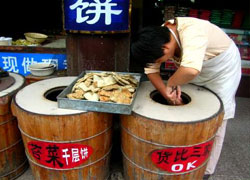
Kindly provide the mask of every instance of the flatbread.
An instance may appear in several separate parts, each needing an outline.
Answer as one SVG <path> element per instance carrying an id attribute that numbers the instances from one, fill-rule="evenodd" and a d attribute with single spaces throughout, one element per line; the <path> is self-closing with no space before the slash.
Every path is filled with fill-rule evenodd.
<path id="1" fill-rule="evenodd" d="M 96 93 L 94 93 L 88 92 L 84 94 L 84 98 L 88 99 L 86 100 L 94 101 L 98 101 L 99 99 L 99 95 Z"/>
<path id="2" fill-rule="evenodd" d="M 136 91 L 136 87 L 138 83 L 136 79 L 132 76 L 127 74 L 124 75 L 113 72 L 104 72 L 100 73 L 89 73 L 85 74 L 82 78 L 78 79 L 76 83 L 73 87 L 71 93 L 70 93 L 66 96 L 71 99 L 84 99 L 92 101 L 111 102 L 126 104 L 130 104 L 132 100 L 134 92 Z"/>

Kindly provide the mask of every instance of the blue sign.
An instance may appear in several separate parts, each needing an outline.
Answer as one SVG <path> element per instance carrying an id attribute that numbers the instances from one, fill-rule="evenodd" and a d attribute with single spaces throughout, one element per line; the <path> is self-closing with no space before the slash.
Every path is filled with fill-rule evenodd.
<path id="1" fill-rule="evenodd" d="M 65 29 L 68 30 L 93 31 L 129 31 L 129 7 L 130 0 L 64 0 L 64 7 L 65 25 Z"/>
<path id="2" fill-rule="evenodd" d="M 66 55 L 64 54 L 48 54 L 28 53 L 18 53 L 4 52 L 0 52 L 0 66 L 3 70 L 11 72 L 13 72 L 21 74 L 25 76 L 31 73 L 28 67 L 30 64 L 39 62 L 48 63 L 52 63 L 57 65 L 57 69 L 60 70 L 66 69 L 67 68 L 67 64 Z"/>

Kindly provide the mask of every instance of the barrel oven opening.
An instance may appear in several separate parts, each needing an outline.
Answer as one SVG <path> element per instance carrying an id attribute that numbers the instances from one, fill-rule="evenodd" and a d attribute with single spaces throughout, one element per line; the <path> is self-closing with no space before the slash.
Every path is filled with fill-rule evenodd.
<path id="1" fill-rule="evenodd" d="M 45 92 L 44 95 L 45 98 L 52 101 L 57 102 L 57 97 L 66 87 L 67 86 L 63 86 L 59 87 L 53 88 Z"/>
<path id="2" fill-rule="evenodd" d="M 150 95 L 151 99 L 154 100 L 154 101 L 164 105 L 172 105 L 170 104 L 169 104 L 167 100 L 161 95 L 159 91 L 155 90 L 151 92 Z M 182 92 L 181 97 L 183 101 L 184 104 L 188 104 L 191 100 L 190 95 L 189 97 L 186 93 Z"/>

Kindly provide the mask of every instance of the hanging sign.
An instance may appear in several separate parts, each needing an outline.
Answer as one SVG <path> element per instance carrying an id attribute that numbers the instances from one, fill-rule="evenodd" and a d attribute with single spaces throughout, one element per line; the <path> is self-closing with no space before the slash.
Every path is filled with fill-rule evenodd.
<path id="1" fill-rule="evenodd" d="M 209 156 L 212 148 L 213 143 L 213 139 L 211 141 L 201 144 L 189 147 L 182 147 L 163 149 L 154 151 L 151 155 L 151 159 L 154 164 L 161 169 L 168 172 L 177 174 L 180 173 L 184 173 L 196 169 L 204 163 L 205 163 Z"/>
<path id="2" fill-rule="evenodd" d="M 58 169 L 68 169 L 76 167 L 80 165 L 86 161 L 90 157 L 93 152 L 93 151 L 92 147 L 85 145 L 80 144 L 60 143 L 50 143 L 38 141 L 30 141 L 29 143 L 28 141 L 28 146 L 29 154 L 36 159 L 37 162 L 47 167 Z"/>
<path id="3" fill-rule="evenodd" d="M 20 53 L 4 52 L 0 52 L 0 66 L 3 70 L 11 72 L 18 73 L 25 76 L 29 74 L 30 74 L 29 65 L 33 63 L 39 63 L 37 62 L 46 63 L 52 63 L 56 65 L 57 69 L 58 70 L 62 70 L 67 68 L 67 65 L 66 54 L 51 54 L 31 53 Z"/>
<path id="4" fill-rule="evenodd" d="M 88 33 L 93 32 L 100 33 L 129 32 L 130 28 L 130 9 L 131 7 L 130 0 L 64 0 L 64 26 L 66 30 L 77 31 Z"/>

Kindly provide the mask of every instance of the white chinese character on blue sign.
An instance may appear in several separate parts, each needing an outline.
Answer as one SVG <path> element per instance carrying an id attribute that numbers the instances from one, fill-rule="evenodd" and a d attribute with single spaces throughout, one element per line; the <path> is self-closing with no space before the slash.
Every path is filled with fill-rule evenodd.
<path id="1" fill-rule="evenodd" d="M 53 64 L 56 65 L 56 69 L 58 69 L 58 65 L 57 67 L 58 63 L 58 59 L 52 59 L 48 58 L 50 59 L 42 59 L 42 62 L 49 64 Z"/>
<path id="2" fill-rule="evenodd" d="M 12 56 L 2 56 L 3 62 L 3 66 L 4 64 L 3 68 L 4 70 L 13 72 L 18 73 L 19 71 L 19 69 L 17 69 L 18 64 L 17 63 L 17 58 Z"/>
<path id="3" fill-rule="evenodd" d="M 26 75 L 30 74 L 29 65 L 33 63 L 51 63 L 55 64 L 58 70 L 62 70 L 67 68 L 67 59 L 65 54 L 49 54 L 29 53 L 22 53 L 4 52 L 0 52 L 0 67 L 6 71 L 18 73 L 26 76 Z"/>
<path id="4" fill-rule="evenodd" d="M 105 31 L 128 30 L 129 14 L 129 0 L 64 0 L 65 8 L 65 29 L 70 30 L 84 30 L 93 31 L 91 30 Z"/>
<path id="5" fill-rule="evenodd" d="M 28 69 L 29 65 L 33 64 L 31 63 L 36 63 L 38 62 L 33 59 L 35 58 L 29 57 L 23 57 L 22 66 L 23 66 L 23 70 L 24 74 L 25 74 L 29 72 L 30 72 L 29 67 Z"/>
<path id="6" fill-rule="evenodd" d="M 100 0 L 94 0 L 94 3 L 83 2 L 83 0 L 78 0 L 75 4 L 71 5 L 70 8 L 72 10 L 77 9 L 76 14 L 77 12 L 76 18 L 76 22 L 79 23 L 85 22 L 89 24 L 94 24 L 98 22 L 100 18 L 100 17 L 102 13 L 105 17 L 105 23 L 106 25 L 110 25 L 112 20 L 111 15 L 118 15 L 123 11 L 121 10 L 112 10 L 111 6 L 117 6 L 117 3 L 111 3 L 112 0 L 107 0 L 103 3 L 100 2 Z M 87 8 L 89 8 L 90 7 L 94 7 L 94 9 L 88 9 L 86 12 L 86 16 L 82 16 L 82 11 Z M 90 20 L 88 20 L 89 18 L 88 14 L 94 14 L 94 18 Z"/>

